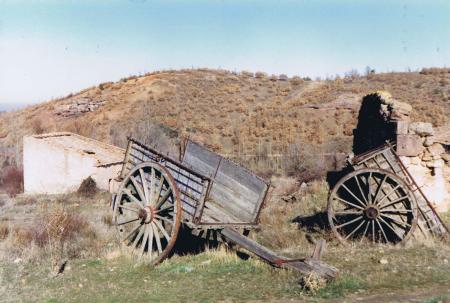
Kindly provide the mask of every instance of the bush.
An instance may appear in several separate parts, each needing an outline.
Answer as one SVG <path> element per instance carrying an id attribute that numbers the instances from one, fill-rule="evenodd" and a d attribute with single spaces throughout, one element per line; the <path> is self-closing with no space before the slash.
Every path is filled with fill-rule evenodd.
<path id="1" fill-rule="evenodd" d="M 95 180 L 91 179 L 93 178 L 89 176 L 88 178 L 84 179 L 80 185 L 80 186 L 76 192 L 82 196 L 91 198 L 92 197 L 96 194 L 97 194 L 98 190 Z"/>
<path id="2" fill-rule="evenodd" d="M 25 256 L 30 253 L 37 259 L 42 261 L 49 258 L 53 266 L 56 266 L 65 259 L 78 257 L 85 253 L 89 254 L 94 253 L 98 253 L 98 241 L 96 232 L 86 220 L 80 215 L 69 212 L 61 205 L 58 204 L 48 212 L 35 219 L 29 227 L 25 228 L 16 227 L 8 231 L 11 235 L 12 249 Z"/>
<path id="3" fill-rule="evenodd" d="M 44 127 L 41 119 L 37 118 L 35 118 L 31 123 L 31 127 L 34 134 L 43 134 L 45 132 L 45 128 Z"/>
<path id="4" fill-rule="evenodd" d="M 14 197 L 19 193 L 23 192 L 23 169 L 11 166 L 2 169 L 0 176 L 0 183 L 1 187 L 9 196 Z"/>
<path id="5" fill-rule="evenodd" d="M 32 239 L 39 247 L 43 247 L 47 245 L 56 244 L 63 246 L 65 242 L 73 240 L 77 234 L 81 234 L 87 231 L 89 225 L 87 221 L 79 215 L 70 213 L 61 207 L 56 207 L 53 211 L 46 215 L 40 220 L 36 221 L 32 230 Z"/>

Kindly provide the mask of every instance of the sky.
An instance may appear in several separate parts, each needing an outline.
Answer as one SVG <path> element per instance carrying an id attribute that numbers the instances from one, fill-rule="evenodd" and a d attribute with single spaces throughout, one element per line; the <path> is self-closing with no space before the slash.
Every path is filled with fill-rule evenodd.
<path id="1" fill-rule="evenodd" d="M 127 1 L 109 0 L 38 1 L 0 0 L 0 104 L 18 105 L 36 103 L 63 96 L 100 83 L 157 70 L 206 67 L 240 71 L 264 71 L 270 74 L 282 74 L 325 78 L 357 69 L 362 73 L 368 65 L 379 72 L 414 70 L 434 66 L 450 66 L 450 1 L 416 0 L 331 0 L 265 1 L 235 0 L 221 1 L 131 0 Z"/>

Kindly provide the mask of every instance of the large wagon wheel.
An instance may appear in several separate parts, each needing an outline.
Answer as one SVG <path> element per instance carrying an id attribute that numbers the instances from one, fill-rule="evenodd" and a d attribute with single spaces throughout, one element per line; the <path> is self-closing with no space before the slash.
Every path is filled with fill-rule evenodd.
<path id="1" fill-rule="evenodd" d="M 181 207 L 178 190 L 174 181 L 167 169 L 158 164 L 150 162 L 145 162 L 133 168 L 120 185 L 114 204 L 113 213 L 113 221 L 117 228 L 120 240 L 126 245 L 130 247 L 141 256 L 147 253 L 153 265 L 158 263 L 168 256 L 175 243 L 180 226 L 181 216 Z"/>
<path id="2" fill-rule="evenodd" d="M 407 184 L 398 176 L 385 170 L 372 168 L 359 169 L 344 176 L 331 191 L 328 202 L 328 218 L 331 228 L 339 240 L 344 243 L 348 240 L 360 240 L 367 239 L 373 242 L 390 243 L 398 243 L 407 240 L 411 235 L 417 223 L 417 209 L 415 196 Z"/>

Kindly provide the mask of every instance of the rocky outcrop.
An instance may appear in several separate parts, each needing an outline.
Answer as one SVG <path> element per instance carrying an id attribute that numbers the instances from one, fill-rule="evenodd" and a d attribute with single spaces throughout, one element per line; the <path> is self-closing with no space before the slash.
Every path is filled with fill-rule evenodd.
<path id="1" fill-rule="evenodd" d="M 79 97 L 81 98 L 71 99 L 71 103 L 65 104 L 61 104 L 55 107 L 54 111 L 56 115 L 59 115 L 65 117 L 77 116 L 84 113 L 89 112 L 93 112 L 106 103 L 106 101 L 102 100 L 95 100 L 89 97 Z"/>

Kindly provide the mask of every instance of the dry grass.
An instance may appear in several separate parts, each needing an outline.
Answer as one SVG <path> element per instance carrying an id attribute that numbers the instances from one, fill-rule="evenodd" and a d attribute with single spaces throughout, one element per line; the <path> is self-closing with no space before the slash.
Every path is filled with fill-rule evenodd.
<path id="1" fill-rule="evenodd" d="M 320 229 L 320 225 L 316 227 L 312 226 L 308 229 L 300 227 L 296 222 L 297 217 L 313 215 L 325 210 L 328 193 L 328 187 L 324 181 L 315 181 L 311 183 L 305 191 L 300 191 L 298 186 L 297 191 L 293 191 L 294 183 L 289 184 L 285 190 L 280 184 L 282 179 L 273 179 L 274 186 L 280 186 L 277 190 L 272 193 L 272 197 L 267 203 L 261 214 L 261 229 L 254 236 L 260 243 L 289 255 L 298 254 L 308 255 L 312 252 L 314 241 L 310 236 L 311 230 L 317 230 L 315 237 L 319 238 L 324 237 L 329 239 L 328 231 Z M 287 202 L 282 199 L 286 192 L 287 189 L 296 199 L 292 202 Z"/>
<path id="2" fill-rule="evenodd" d="M 103 255 L 115 247 L 108 244 L 113 242 L 113 235 L 105 230 L 111 228 L 102 224 L 101 217 L 106 215 L 109 211 L 107 204 L 109 197 L 98 194 L 92 198 L 80 198 L 76 195 L 44 196 L 46 195 L 32 197 L 20 196 L 13 201 L 14 206 L 8 209 L 4 215 L 0 215 L 0 219 L 11 219 L 2 224 L 0 228 L 3 240 L 0 246 L 0 259 L 12 260 L 19 258 L 33 263 L 48 264 L 53 268 L 64 260 L 82 257 Z M 31 199 L 32 203 L 23 203 Z"/>
<path id="3" fill-rule="evenodd" d="M 0 240 L 5 240 L 8 236 L 10 232 L 10 228 L 9 225 L 3 222 L 1 223 L 0 224 Z"/>
<path id="4" fill-rule="evenodd" d="M 21 206 L 22 205 L 32 205 L 36 203 L 37 201 L 36 197 L 32 195 L 22 195 L 15 198 L 15 205 Z"/>

